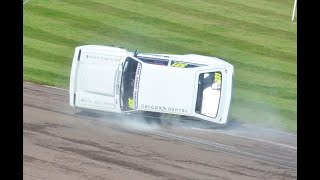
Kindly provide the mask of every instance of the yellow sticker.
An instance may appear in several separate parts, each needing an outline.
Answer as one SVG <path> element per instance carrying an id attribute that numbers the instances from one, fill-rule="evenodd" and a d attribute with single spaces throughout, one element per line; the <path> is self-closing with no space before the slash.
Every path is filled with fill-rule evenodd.
<path id="1" fill-rule="evenodd" d="M 176 62 L 174 63 L 170 66 L 175 67 L 185 68 L 188 64 L 189 63 L 180 62 Z"/>
<path id="2" fill-rule="evenodd" d="M 221 73 L 217 73 L 216 71 L 215 76 L 214 78 L 216 83 L 220 85 L 221 85 Z"/>
<path id="3" fill-rule="evenodd" d="M 128 100 L 128 102 L 129 108 L 133 109 L 134 105 L 134 103 L 133 99 L 129 97 Z"/>

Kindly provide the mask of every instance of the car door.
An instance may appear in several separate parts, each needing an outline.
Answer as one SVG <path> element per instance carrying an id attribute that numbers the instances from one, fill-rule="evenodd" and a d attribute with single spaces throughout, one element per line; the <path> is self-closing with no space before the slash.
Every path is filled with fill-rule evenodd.
<path id="1" fill-rule="evenodd" d="M 201 70 L 196 73 L 198 83 L 195 97 L 196 97 L 195 110 L 195 116 L 215 123 L 222 124 L 226 124 L 228 119 L 229 109 L 230 108 L 232 91 L 233 75 L 232 69 L 224 68 L 212 68 L 205 70 Z"/>

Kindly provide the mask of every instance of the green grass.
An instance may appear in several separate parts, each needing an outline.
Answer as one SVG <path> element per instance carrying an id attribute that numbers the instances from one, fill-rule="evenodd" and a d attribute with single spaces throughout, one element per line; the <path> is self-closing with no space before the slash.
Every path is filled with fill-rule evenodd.
<path id="1" fill-rule="evenodd" d="M 293 0 L 190 0 L 162 0 L 158 1 L 136 0 L 94 0 L 78 1 L 66 0 L 62 1 L 50 0 L 32 0 L 24 5 L 24 20 L 23 24 L 24 42 L 24 80 L 61 87 L 68 88 L 72 57 L 76 46 L 90 44 L 113 45 L 123 47 L 132 52 L 136 48 L 143 52 L 185 54 L 199 54 L 219 57 L 233 64 L 235 69 L 235 78 L 231 117 L 238 120 L 296 133 L 297 125 L 297 62 L 297 29 L 296 22 L 291 21 Z"/>

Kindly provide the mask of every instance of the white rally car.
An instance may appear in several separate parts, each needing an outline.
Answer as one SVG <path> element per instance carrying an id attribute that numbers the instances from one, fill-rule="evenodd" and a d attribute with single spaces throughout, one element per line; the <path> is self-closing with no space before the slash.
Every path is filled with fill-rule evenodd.
<path id="1" fill-rule="evenodd" d="M 83 45 L 75 48 L 70 78 L 70 105 L 77 108 L 90 110 L 129 114 L 137 113 L 170 114 L 178 115 L 186 119 L 203 120 L 221 126 L 225 126 L 228 121 L 228 117 L 231 101 L 234 70 L 232 65 L 218 58 L 192 54 L 183 55 L 163 54 L 151 54 L 147 53 L 129 52 L 125 49 L 115 47 L 95 45 Z"/>

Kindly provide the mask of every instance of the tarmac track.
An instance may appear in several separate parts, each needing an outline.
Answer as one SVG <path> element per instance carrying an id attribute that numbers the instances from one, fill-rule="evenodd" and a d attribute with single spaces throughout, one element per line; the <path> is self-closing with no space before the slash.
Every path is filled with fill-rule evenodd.
<path id="1" fill-rule="evenodd" d="M 224 129 L 203 129 L 190 126 L 185 123 L 175 122 L 171 125 L 133 119 L 123 119 L 113 114 L 88 114 L 70 107 L 68 103 L 68 91 L 24 82 L 23 87 L 23 117 L 23 179 L 30 179 L 172 179 L 233 179 L 237 180 L 276 179 L 297 179 L 297 158 L 296 135 L 234 122 L 228 127 Z"/>

